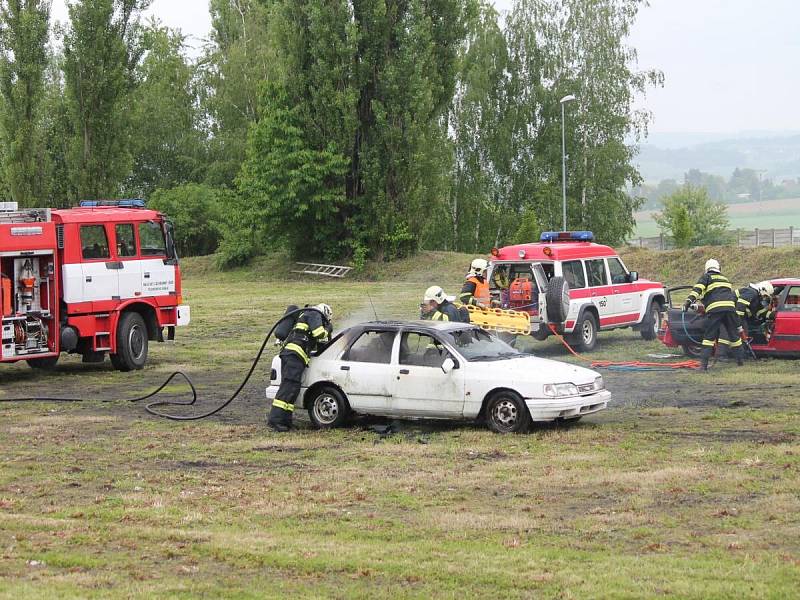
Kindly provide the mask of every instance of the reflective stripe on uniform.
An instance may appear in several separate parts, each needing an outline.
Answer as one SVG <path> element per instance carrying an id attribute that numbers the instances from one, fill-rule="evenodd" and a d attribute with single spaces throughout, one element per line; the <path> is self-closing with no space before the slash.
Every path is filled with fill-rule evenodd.
<path id="1" fill-rule="evenodd" d="M 324 326 L 319 326 L 319 327 L 312 331 L 311 334 L 314 338 L 318 338 L 325 335 L 327 333 L 326 330 Z"/>
<path id="2" fill-rule="evenodd" d="M 283 348 L 286 350 L 292 351 L 302 358 L 307 365 L 309 362 L 309 358 L 303 348 L 297 344 L 293 343 L 289 343 Z"/>
<path id="3" fill-rule="evenodd" d="M 289 412 L 293 412 L 295 408 L 294 405 L 277 399 L 273 399 L 272 406 L 282 409 Z"/>
<path id="4" fill-rule="evenodd" d="M 431 320 L 436 321 L 449 321 L 449 317 L 445 314 L 437 310 L 433 315 Z"/>
<path id="5" fill-rule="evenodd" d="M 709 347 L 713 347 L 715 342 L 712 340 L 703 339 L 702 344 L 702 346 Z"/>
<path id="6" fill-rule="evenodd" d="M 719 282 L 712 283 L 706 287 L 705 291 L 707 293 L 715 289 L 724 288 L 733 289 L 731 284 L 728 282 L 717 281 Z"/>
<path id="7" fill-rule="evenodd" d="M 306 323 L 299 322 L 297 323 L 296 323 L 294 328 L 295 330 L 308 331 L 309 327 Z"/>
<path id="8" fill-rule="evenodd" d="M 729 346 L 731 345 L 731 342 L 728 340 L 721 338 L 719 338 L 718 341 L 719 343 L 724 345 Z"/>
<path id="9" fill-rule="evenodd" d="M 742 344 L 743 343 L 741 338 L 738 338 L 737 340 L 731 343 L 730 342 L 730 347 L 733 348 L 737 348 L 741 346 Z"/>
<path id="10" fill-rule="evenodd" d="M 718 308 L 728 308 L 735 309 L 735 302 L 728 300 L 722 300 L 720 301 L 714 302 L 707 306 L 706 307 L 706 312 L 712 311 Z"/>

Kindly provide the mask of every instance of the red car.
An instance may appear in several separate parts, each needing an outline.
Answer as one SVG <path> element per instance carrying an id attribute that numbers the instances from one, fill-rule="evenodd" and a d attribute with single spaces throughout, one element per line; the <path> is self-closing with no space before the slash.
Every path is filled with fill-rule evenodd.
<path id="1" fill-rule="evenodd" d="M 754 336 L 751 330 L 750 344 L 756 356 L 800 356 L 800 278 L 777 278 L 769 281 L 774 285 L 773 307 L 776 319 L 767 322 L 766 332 Z M 679 301 L 673 302 L 672 297 L 675 292 L 691 289 L 691 286 L 680 286 L 667 289 L 667 306 L 658 335 L 659 339 L 668 347 L 681 347 L 688 356 L 699 356 L 705 320 L 702 313 L 692 311 L 682 312 L 681 305 L 685 294 L 679 294 Z"/>

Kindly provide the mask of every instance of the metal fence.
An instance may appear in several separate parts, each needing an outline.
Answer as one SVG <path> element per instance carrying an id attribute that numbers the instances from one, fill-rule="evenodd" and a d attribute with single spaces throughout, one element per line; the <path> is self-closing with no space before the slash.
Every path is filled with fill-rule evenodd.
<path id="1" fill-rule="evenodd" d="M 800 232 L 794 226 L 783 229 L 776 229 L 732 230 L 728 232 L 731 244 L 740 247 L 773 247 L 800 246 Z M 629 241 L 629 246 L 646 248 L 654 250 L 669 250 L 675 248 L 674 241 L 670 235 L 662 234 L 654 237 L 642 237 L 634 238 Z"/>

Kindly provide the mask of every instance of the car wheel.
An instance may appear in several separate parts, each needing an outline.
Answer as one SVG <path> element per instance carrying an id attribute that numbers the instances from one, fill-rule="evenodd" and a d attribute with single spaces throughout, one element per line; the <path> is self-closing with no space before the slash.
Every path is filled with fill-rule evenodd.
<path id="1" fill-rule="evenodd" d="M 574 332 L 569 337 L 569 342 L 573 349 L 580 351 L 591 351 L 596 346 L 598 328 L 597 321 L 593 313 L 589 312 L 585 312 L 581 318 L 576 324 Z"/>
<path id="2" fill-rule="evenodd" d="M 124 372 L 142 369 L 147 361 L 148 351 L 148 334 L 145 322 L 140 314 L 133 312 L 125 312 L 120 319 L 117 331 L 117 353 L 111 355 L 111 361 L 115 368 Z"/>
<path id="3" fill-rule="evenodd" d="M 641 325 L 640 333 L 642 338 L 649 341 L 657 338 L 658 331 L 661 326 L 661 316 L 663 308 L 660 302 L 654 300 L 650 305 Z"/>
<path id="4" fill-rule="evenodd" d="M 686 356 L 692 358 L 699 358 L 702 352 L 702 347 L 700 344 L 696 344 L 687 342 L 682 345 L 683 351 Z"/>
<path id="5" fill-rule="evenodd" d="M 530 424 L 530 414 L 523 400 L 517 393 L 510 391 L 502 391 L 495 394 L 489 401 L 486 408 L 486 421 L 489 429 L 497 433 L 520 433 L 526 431 Z"/>
<path id="6" fill-rule="evenodd" d="M 546 302 L 547 321 L 553 323 L 563 323 L 566 319 L 569 309 L 570 300 L 569 293 L 569 285 L 563 277 L 554 277 L 549 281 L 545 296 Z"/>
<path id="7" fill-rule="evenodd" d="M 59 356 L 55 356 L 53 357 L 44 358 L 38 359 L 28 360 L 28 365 L 32 368 L 38 370 L 50 371 L 55 369 L 59 359 Z"/>
<path id="8" fill-rule="evenodd" d="M 314 391 L 308 409 L 310 419 L 315 427 L 322 429 L 329 429 L 341 426 L 348 420 L 350 413 L 350 408 L 346 398 L 339 390 L 331 386 L 323 386 Z"/>
<path id="9" fill-rule="evenodd" d="M 538 341 L 545 341 L 549 337 L 550 331 L 545 324 L 540 324 L 540 328 L 536 331 L 531 331 L 531 336 Z"/>

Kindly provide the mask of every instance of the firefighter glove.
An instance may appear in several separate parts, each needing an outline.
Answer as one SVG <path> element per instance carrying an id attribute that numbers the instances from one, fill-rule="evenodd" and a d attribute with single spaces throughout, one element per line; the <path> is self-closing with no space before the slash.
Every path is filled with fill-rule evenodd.
<path id="1" fill-rule="evenodd" d="M 686 299 L 686 301 L 684 302 L 682 310 L 685 312 L 689 309 L 692 303 L 692 300 L 690 299 Z"/>

